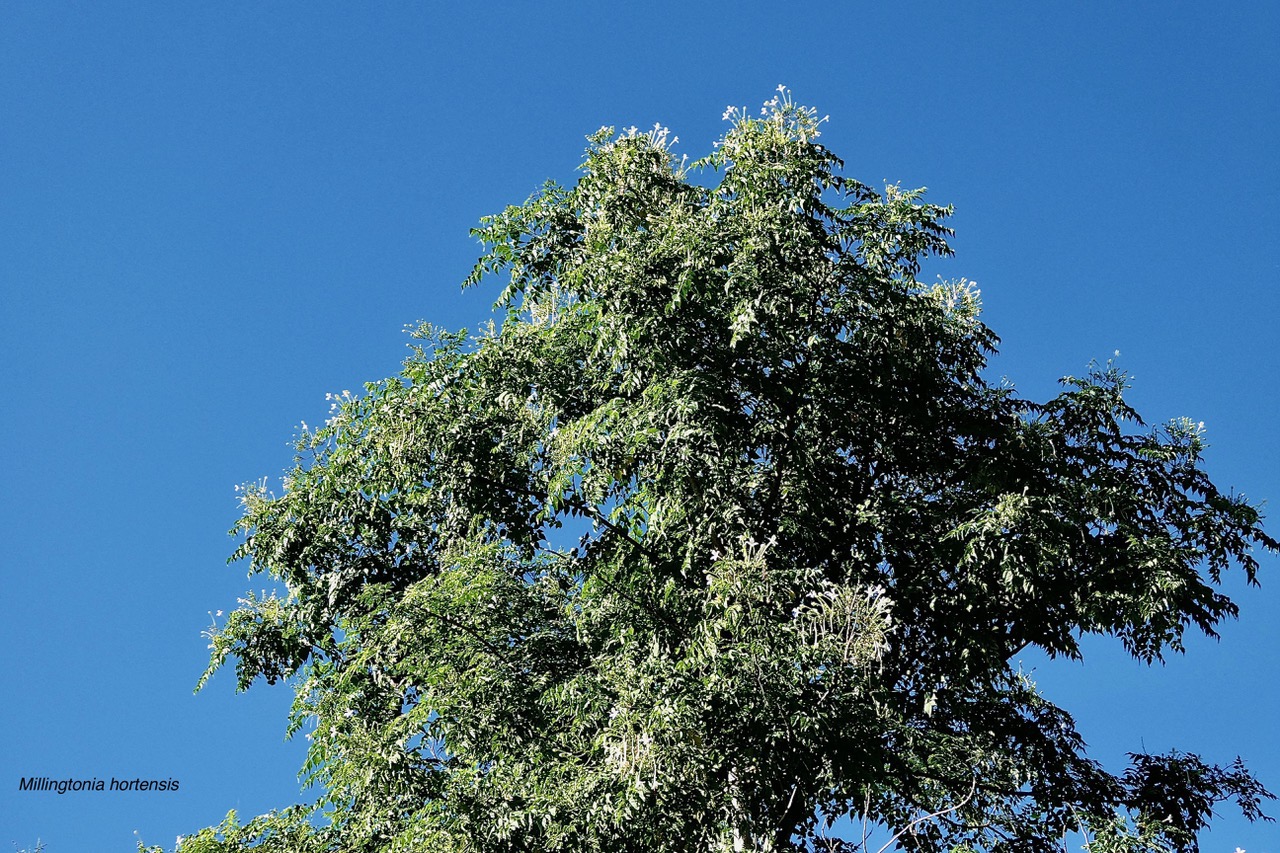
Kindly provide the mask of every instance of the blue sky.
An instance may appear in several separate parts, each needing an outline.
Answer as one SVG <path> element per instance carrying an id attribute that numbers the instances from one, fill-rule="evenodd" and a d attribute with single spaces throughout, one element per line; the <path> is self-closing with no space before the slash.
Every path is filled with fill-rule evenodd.
<path id="1" fill-rule="evenodd" d="M 692 157 L 708 152 L 727 104 L 755 107 L 781 83 L 830 118 L 824 139 L 859 180 L 929 187 L 930 201 L 954 204 L 957 257 L 929 272 L 977 280 L 1003 350 L 992 367 L 1034 398 L 1053 394 L 1057 378 L 1113 356 L 1136 378 L 1131 399 L 1152 422 L 1183 415 L 1206 422 L 1213 478 L 1254 498 L 1280 502 L 1280 461 L 1274 435 L 1280 399 L 1280 259 L 1274 201 L 1280 197 L 1280 8 L 1270 3 L 826 3 L 248 3 L 187 4 L 5 0 L 0 13 L 0 369 L 7 406 L 0 422 L 0 568 L 0 845 L 47 842 L 49 853 L 130 850 L 139 835 L 163 845 L 236 809 L 246 816 L 295 801 L 303 743 L 282 743 L 288 689 L 260 687 L 237 697 L 226 674 L 192 696 L 207 650 L 200 632 L 250 586 L 241 567 L 226 567 L 237 483 L 282 473 L 298 422 L 324 420 L 326 394 L 393 374 L 405 352 L 402 326 L 420 320 L 472 328 L 486 316 L 493 290 L 458 291 L 479 249 L 467 232 L 480 217 L 526 197 L 547 177 L 570 182 L 587 134 L 604 125 L 669 126 Z M 1280 791 L 1280 736 L 1273 718 L 1280 695 L 1280 559 L 1265 556 L 1262 590 L 1239 590 L 1243 619 L 1161 669 L 1127 661 L 1113 642 L 1091 642 L 1085 666 L 1025 660 L 1049 695 L 1074 712 L 1095 756 L 1117 767 L 1127 750 L 1181 748 L 1222 763 L 1241 753 L 1272 788 Z M 177 793 L 18 793 L 18 779 L 28 776 L 178 778 Z M 1223 815 L 1204 850 L 1280 853 L 1280 829 Z"/>

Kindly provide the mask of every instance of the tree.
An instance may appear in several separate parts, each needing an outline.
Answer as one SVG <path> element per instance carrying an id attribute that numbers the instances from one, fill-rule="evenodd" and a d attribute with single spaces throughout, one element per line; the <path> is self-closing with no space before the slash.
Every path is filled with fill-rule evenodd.
<path id="1" fill-rule="evenodd" d="M 980 321 L 978 293 L 968 282 L 919 283 L 920 259 L 948 255 L 947 209 L 892 185 L 880 193 L 842 174 L 843 163 L 818 142 L 820 121 L 782 89 L 758 119 L 730 109 L 731 128 L 706 158 L 690 164 L 673 155 L 666 130 L 595 133 L 574 186 L 552 185 L 481 224 L 484 253 L 467 285 L 503 277 L 503 321 L 474 336 L 422 327 L 401 375 L 338 399 L 324 428 L 304 432 L 281 496 L 247 488 L 237 554 L 289 592 L 248 598 L 212 633 L 212 672 L 233 659 L 239 687 L 291 679 L 296 691 L 290 733 L 310 729 L 305 779 L 323 791 L 318 803 L 205 830 L 182 843 L 183 851 L 580 851 L 857 850 L 864 842 L 827 838 L 832 820 L 850 816 L 888 827 L 905 850 L 1059 850 L 1066 833 L 1082 832 L 1099 851 L 1191 851 L 1216 802 L 1233 799 L 1252 820 L 1269 794 L 1240 763 L 1212 767 L 1193 754 L 1137 755 L 1118 775 L 1087 758 L 1070 714 L 1045 699 L 1011 661 L 1026 647 L 1075 658 L 1083 634 L 1114 635 L 1143 662 L 1180 650 L 1188 627 L 1209 634 L 1237 608 L 1217 587 L 1229 567 L 1256 583 L 1255 548 L 1278 549 L 1253 506 L 1216 488 L 1201 468 L 1202 430 L 1185 419 L 1151 430 L 1125 402 L 1126 377 L 1111 365 L 1064 381 L 1060 395 L 1038 404 L 983 376 L 998 337 Z"/>

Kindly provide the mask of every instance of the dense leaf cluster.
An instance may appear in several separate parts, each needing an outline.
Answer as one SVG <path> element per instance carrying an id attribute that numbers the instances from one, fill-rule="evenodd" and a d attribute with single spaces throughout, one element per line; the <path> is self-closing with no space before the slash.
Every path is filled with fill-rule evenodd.
<path id="1" fill-rule="evenodd" d="M 920 259 L 948 254 L 947 210 L 891 185 L 881 193 L 843 175 L 841 162 L 817 141 L 819 121 L 782 92 L 757 119 L 739 112 L 711 155 L 692 165 L 674 158 L 664 130 L 593 135 L 579 181 L 569 189 L 553 185 L 482 224 L 485 253 L 469 283 L 503 277 L 505 322 L 474 337 L 424 328 L 401 376 L 338 399 L 329 423 L 305 435 L 281 496 L 248 490 L 238 555 L 288 588 L 287 597 L 251 597 L 212 635 L 213 669 L 234 658 L 240 687 L 289 677 L 297 688 L 292 728 L 311 739 L 305 777 L 324 792 L 318 804 L 208 829 L 182 843 L 183 851 L 580 851 L 857 850 L 860 841 L 829 838 L 830 822 L 848 816 L 890 828 L 905 850 L 1059 850 L 1065 833 L 1085 832 L 1101 850 L 1190 850 L 1215 803 L 1233 797 L 1251 818 L 1268 793 L 1238 764 L 1213 768 L 1192 755 L 1139 756 L 1118 776 L 1086 757 L 1073 722 L 1010 663 L 1027 646 L 1074 658 L 1083 634 L 1113 634 L 1143 661 L 1179 650 L 1187 627 L 1210 633 L 1237 609 L 1215 586 L 1228 566 L 1256 579 L 1255 545 L 1276 549 L 1249 503 L 1218 491 L 1200 468 L 1201 431 L 1187 421 L 1149 430 L 1124 400 L 1125 377 L 1110 367 L 1066 380 L 1058 397 L 1038 404 L 983 376 L 998 339 L 980 320 L 977 291 L 966 282 L 921 284 Z"/>

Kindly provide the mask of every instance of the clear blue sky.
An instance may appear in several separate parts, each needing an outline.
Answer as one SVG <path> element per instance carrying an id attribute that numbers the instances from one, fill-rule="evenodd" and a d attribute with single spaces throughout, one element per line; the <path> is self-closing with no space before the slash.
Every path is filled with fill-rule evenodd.
<path id="1" fill-rule="evenodd" d="M 326 394 L 393 374 L 405 352 L 402 325 L 424 319 L 455 328 L 481 321 L 495 293 L 458 290 L 478 248 L 467 232 L 479 217 L 524 198 L 547 177 L 571 181 L 587 135 L 602 125 L 669 125 L 691 157 L 707 153 L 727 104 L 757 106 L 781 83 L 830 118 L 824 139 L 859 180 L 930 187 L 930 201 L 955 204 L 958 256 L 933 272 L 977 280 L 1003 351 L 993 366 L 1032 397 L 1053 394 L 1055 379 L 1120 350 L 1138 408 L 1154 421 L 1184 415 L 1208 425 L 1210 471 L 1218 482 L 1280 506 L 1280 354 L 1280 243 L 1275 206 L 1280 194 L 1280 7 L 1272 3 L 695 3 L 81 2 L 6 0 L 0 7 L 0 366 L 6 408 L 0 424 L 0 690 L 0 847 L 46 840 L 49 853 L 132 850 L 136 836 L 165 845 L 237 808 L 246 816 L 295 801 L 303 743 L 282 743 L 288 689 L 262 687 L 237 697 L 226 674 L 192 696 L 207 651 L 200 631 L 248 587 L 242 567 L 226 568 L 237 483 L 283 472 L 298 422 L 324 420 Z M 1238 754 L 1280 791 L 1280 560 L 1264 558 L 1264 589 L 1241 591 L 1242 619 L 1163 668 L 1145 669 L 1102 641 L 1084 666 L 1028 662 L 1048 694 L 1075 712 L 1095 756 L 1117 767 L 1126 751 L 1176 746 L 1224 763 Z M 18 779 L 24 776 L 178 778 L 178 793 L 18 793 Z M 1280 853 L 1280 829 L 1224 816 L 1204 850 Z"/>

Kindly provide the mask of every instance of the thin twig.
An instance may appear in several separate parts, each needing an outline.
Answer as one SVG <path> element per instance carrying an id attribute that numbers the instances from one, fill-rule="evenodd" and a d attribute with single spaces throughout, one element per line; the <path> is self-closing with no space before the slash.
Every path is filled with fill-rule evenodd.
<path id="1" fill-rule="evenodd" d="M 977 788 L 977 778 L 975 774 L 970 792 L 959 802 L 952 806 L 915 819 L 893 835 L 876 853 L 884 853 L 903 835 L 919 824 L 961 808 L 975 795 Z"/>

